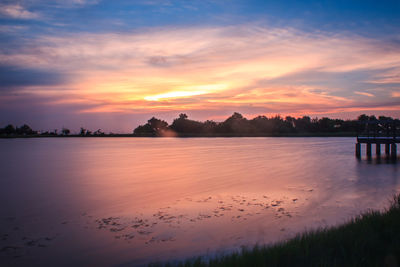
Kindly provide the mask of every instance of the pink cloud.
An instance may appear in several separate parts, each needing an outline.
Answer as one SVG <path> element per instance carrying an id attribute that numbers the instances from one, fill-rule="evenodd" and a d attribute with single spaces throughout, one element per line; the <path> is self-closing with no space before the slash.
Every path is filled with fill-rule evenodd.
<path id="1" fill-rule="evenodd" d="M 18 4 L 1 4 L 0 7 L 0 14 L 4 16 L 19 19 L 36 19 L 40 17 L 38 13 L 32 12 L 28 10 L 22 6 Z"/>
<path id="2" fill-rule="evenodd" d="M 15 54 L 0 54 L 0 64 L 16 64 L 25 67 L 51 69 L 72 76 L 65 85 L 41 87 L 26 86 L 21 92 L 42 96 L 50 96 L 60 99 L 54 105 L 79 103 L 76 113 L 105 113 L 109 112 L 126 114 L 172 112 L 186 110 L 207 110 L 210 117 L 213 111 L 219 112 L 235 110 L 250 114 L 257 112 L 290 114 L 349 112 L 359 109 L 392 109 L 399 106 L 389 101 L 396 89 L 383 87 L 398 80 L 397 71 L 400 67 L 400 48 L 359 36 L 331 35 L 322 33 L 312 34 L 289 28 L 285 29 L 262 27 L 253 25 L 223 27 L 154 28 L 124 33 L 80 34 L 71 34 L 67 36 L 42 36 Z M 380 70 L 379 75 L 370 76 L 358 82 L 381 84 L 381 88 L 365 90 L 349 80 L 346 88 L 354 86 L 354 90 L 348 93 L 342 87 L 316 84 L 304 77 L 301 84 L 293 84 L 283 78 L 292 73 L 301 73 L 307 70 L 323 72 L 347 73 Z M 269 82 L 281 78 L 279 82 Z"/>

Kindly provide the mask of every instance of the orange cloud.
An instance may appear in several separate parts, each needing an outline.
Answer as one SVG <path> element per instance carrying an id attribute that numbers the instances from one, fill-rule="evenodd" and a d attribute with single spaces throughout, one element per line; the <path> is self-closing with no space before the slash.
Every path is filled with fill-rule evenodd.
<path id="1" fill-rule="evenodd" d="M 284 108 L 290 106 L 290 110 L 324 110 L 328 112 L 339 109 L 343 111 L 357 109 L 360 103 L 372 108 L 390 106 L 389 96 L 398 94 L 386 88 L 376 94 L 373 88 L 366 92 L 358 82 L 387 84 L 399 81 L 395 70 L 400 68 L 400 49 L 370 39 L 354 36 L 320 34 L 309 34 L 293 29 L 278 29 L 249 25 L 234 27 L 155 28 L 136 32 L 96 34 L 72 34 L 63 37 L 43 36 L 18 53 L 0 55 L 0 64 L 16 64 L 28 67 L 57 70 L 73 77 L 64 85 L 36 88 L 27 86 L 21 91 L 33 94 L 59 96 L 60 102 L 67 101 L 71 103 L 96 103 L 95 107 L 82 108 L 79 112 L 113 112 L 134 113 L 139 110 L 162 111 L 189 109 L 208 109 L 247 105 L 266 107 L 280 105 Z M 381 71 L 376 75 L 370 75 L 354 83 L 354 92 L 346 92 L 346 88 L 353 86 L 351 81 L 347 83 L 345 88 L 340 84 L 333 86 L 308 82 L 306 76 L 301 84 L 291 84 L 283 80 L 278 83 L 269 84 L 269 80 L 279 78 L 292 73 L 300 73 L 306 70 L 315 70 L 328 73 L 348 73 L 368 71 Z M 370 96 L 370 102 L 365 102 L 365 96 Z M 257 83 L 263 81 L 262 85 Z"/>

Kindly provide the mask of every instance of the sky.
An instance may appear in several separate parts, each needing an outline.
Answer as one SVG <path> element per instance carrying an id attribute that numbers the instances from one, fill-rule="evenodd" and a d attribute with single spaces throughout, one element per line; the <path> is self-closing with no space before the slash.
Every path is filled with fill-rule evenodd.
<path id="1" fill-rule="evenodd" d="M 363 113 L 396 117 L 400 117 L 400 15 L 400 1 L 325 1 L 185 0 L 111 0 L 1 0 L 0 5 L 0 128 L 8 124 L 21 125 L 25 123 L 38 130 L 50 130 L 63 127 L 76 131 L 81 127 L 109 132 L 129 132 L 153 116 L 172 122 L 180 113 L 186 113 L 190 119 L 223 121 L 234 112 L 239 112 L 249 119 L 258 115 L 304 116 L 352 119 Z"/>

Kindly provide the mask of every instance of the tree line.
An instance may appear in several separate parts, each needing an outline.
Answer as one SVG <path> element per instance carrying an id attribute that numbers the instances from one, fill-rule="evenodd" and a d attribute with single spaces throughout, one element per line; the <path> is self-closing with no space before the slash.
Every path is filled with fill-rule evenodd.
<path id="1" fill-rule="evenodd" d="M 0 127 L 0 136 L 7 136 L 5 137 L 12 136 L 68 136 L 72 135 L 70 129 L 63 127 L 59 132 L 57 128 L 52 131 L 46 131 L 40 132 L 36 130 L 33 130 L 29 125 L 25 124 L 20 127 L 15 127 L 14 125 L 10 124 L 1 129 Z M 102 136 L 107 135 L 100 129 L 99 129 L 95 131 L 91 131 L 82 127 L 81 126 L 79 133 L 80 134 L 75 134 L 72 136 Z"/>
<path id="2" fill-rule="evenodd" d="M 135 136 L 277 136 L 282 135 L 286 136 L 302 134 L 307 135 L 328 134 L 337 135 L 342 134 L 353 135 L 357 132 L 362 131 L 366 124 L 381 121 L 388 121 L 395 122 L 400 125 L 399 120 L 390 117 L 380 116 L 377 119 L 374 115 L 370 116 L 363 114 L 354 120 L 331 119 L 326 117 L 320 119 L 307 116 L 296 118 L 289 116 L 284 118 L 278 115 L 269 118 L 265 116 L 258 116 L 252 119 L 248 119 L 244 117 L 239 113 L 235 112 L 234 114 L 222 122 L 217 122 L 209 120 L 202 122 L 189 119 L 187 115 L 182 113 L 170 125 L 165 121 L 152 117 L 146 124 L 138 126 L 133 132 Z"/>
<path id="3" fill-rule="evenodd" d="M 3 128 L 0 128 L 0 135 L 37 135 L 38 133 L 38 132 L 31 129 L 31 127 L 26 124 L 25 124 L 20 127 L 14 127 L 11 123 Z"/>
<path id="4" fill-rule="evenodd" d="M 25 124 L 19 127 L 15 127 L 10 124 L 0 129 L 0 137 L 37 136 L 147 136 L 151 137 L 156 136 L 280 136 L 303 135 L 354 135 L 358 132 L 362 132 L 367 124 L 373 125 L 373 129 L 377 132 L 384 131 L 384 126 L 379 123 L 392 123 L 400 127 L 400 120 L 389 117 L 381 116 L 377 117 L 363 114 L 354 120 L 331 119 L 326 117 L 320 118 L 312 118 L 305 116 L 297 118 L 289 116 L 284 118 L 278 115 L 272 117 L 258 116 L 252 119 L 248 119 L 244 117 L 239 113 L 236 112 L 224 121 L 218 122 L 207 120 L 203 122 L 189 119 L 187 115 L 182 113 L 169 125 L 166 121 L 153 117 L 148 120 L 146 124 L 138 126 L 131 134 L 106 134 L 100 129 L 93 131 L 81 127 L 79 133 L 72 135 L 70 130 L 64 127 L 59 131 L 57 130 L 41 132 L 32 129 L 29 125 Z M 400 133 L 400 129 L 396 128 Z"/>

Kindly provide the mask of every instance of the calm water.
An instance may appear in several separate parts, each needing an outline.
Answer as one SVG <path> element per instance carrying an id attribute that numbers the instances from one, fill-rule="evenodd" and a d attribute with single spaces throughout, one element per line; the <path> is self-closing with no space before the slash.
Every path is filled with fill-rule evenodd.
<path id="1" fill-rule="evenodd" d="M 299 231 L 341 223 L 365 210 L 386 208 L 392 195 L 399 191 L 400 163 L 389 163 L 385 159 L 357 160 L 354 156 L 354 138 L 162 138 L 64 138 L 46 139 L 29 139 L 0 140 L 0 263 L 8 265 L 105 265 L 142 265 L 153 261 L 183 259 L 199 255 L 211 256 L 232 251 L 243 245 L 264 244 L 292 237 Z"/>

